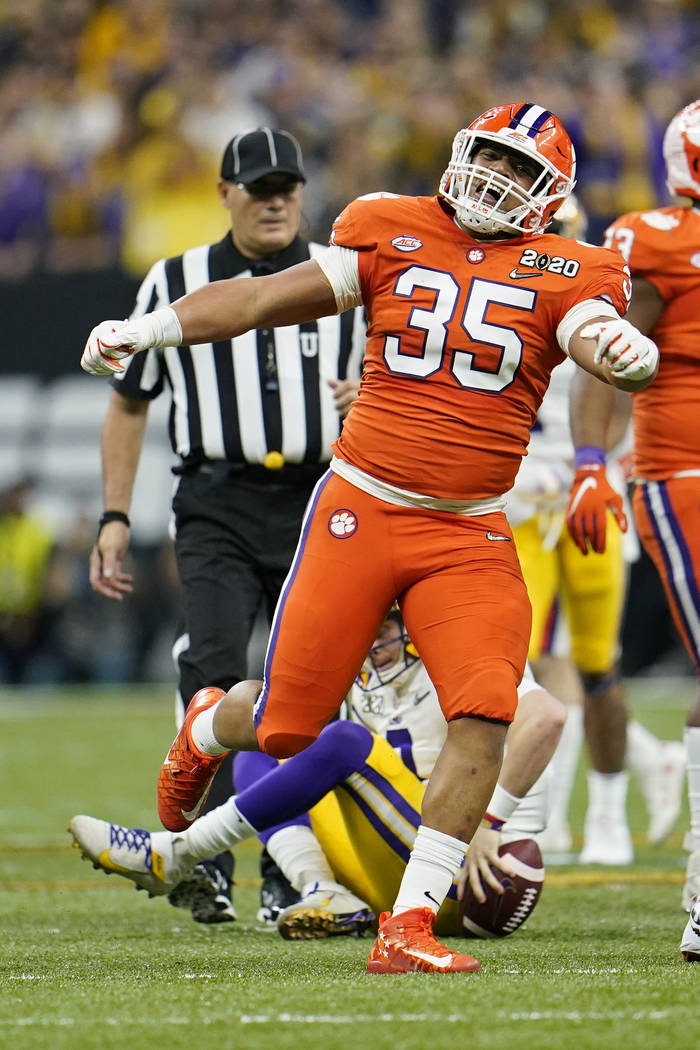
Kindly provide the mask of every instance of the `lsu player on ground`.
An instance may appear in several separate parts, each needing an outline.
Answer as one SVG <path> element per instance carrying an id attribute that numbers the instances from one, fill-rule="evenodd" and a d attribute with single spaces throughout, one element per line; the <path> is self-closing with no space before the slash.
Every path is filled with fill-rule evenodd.
<path id="1" fill-rule="evenodd" d="M 249 688 L 243 682 L 221 697 L 209 689 L 195 702 L 158 778 L 160 818 L 175 828 L 196 809 L 225 750 L 261 750 L 286 758 L 311 744 L 341 705 L 392 603 L 398 599 L 406 626 L 435 685 L 449 730 L 422 800 L 421 822 L 393 910 L 384 913 L 367 966 L 369 972 L 473 972 L 480 963 L 438 943 L 433 923 L 494 791 L 526 661 L 530 632 L 530 606 L 504 508 L 504 494 L 512 485 L 552 369 L 568 355 L 602 381 L 624 389 L 639 389 L 654 380 L 657 348 L 622 317 L 628 305 L 629 279 L 618 253 L 549 235 L 546 226 L 575 183 L 575 153 L 559 118 L 540 105 L 522 102 L 493 107 L 457 133 L 437 197 L 409 197 L 380 191 L 350 203 L 334 223 L 331 246 L 314 260 L 267 277 L 215 282 L 135 321 L 103 321 L 90 334 L 80 363 L 95 375 L 121 370 L 123 357 L 160 345 L 199 345 L 262 327 L 298 324 L 363 303 L 369 321 L 361 389 L 335 445 L 331 466 L 310 499 L 296 555 L 275 613 L 266 656 L 264 685 L 251 716 Z"/>
<path id="2" fill-rule="evenodd" d="M 636 393 L 633 399 L 634 455 L 634 479 L 633 510 L 638 533 L 659 574 L 677 630 L 700 678 L 700 532 L 697 515 L 700 498 L 700 113 L 700 99 L 681 110 L 668 125 L 662 144 L 670 193 L 690 200 L 652 211 L 623 214 L 606 232 L 606 244 L 619 251 L 633 274 L 633 293 L 628 317 L 659 344 L 660 361 L 657 379 L 648 391 Z M 689 910 L 700 892 L 700 693 L 688 710 L 685 737 L 691 827 L 687 839 L 689 855 L 682 897 L 682 908 Z M 576 444 L 598 448 L 611 410 L 606 389 L 590 387 L 584 376 L 576 378 L 578 403 L 572 420 Z M 685 959 L 700 959 L 697 905 L 687 924 L 681 947 Z M 595 513 L 596 488 L 587 493 L 590 506 L 568 511 L 575 534 L 584 538 L 589 531 L 584 515 Z"/>
<path id="3" fill-rule="evenodd" d="M 574 451 L 569 424 L 569 392 L 576 365 L 569 359 L 555 368 L 532 430 L 529 447 L 507 500 L 506 512 L 513 531 L 533 611 L 533 624 L 529 653 L 535 676 L 546 688 L 569 703 L 568 721 L 552 763 L 553 784 L 552 815 L 540 843 L 545 851 L 569 853 L 572 843 L 567 811 L 585 725 L 592 767 L 588 775 L 588 803 L 580 863 L 629 864 L 634 856 L 626 812 L 627 765 L 637 774 L 649 816 L 649 840 L 657 843 L 668 835 L 679 815 L 685 767 L 682 744 L 675 741 L 660 741 L 635 719 L 629 721 L 619 667 L 619 642 L 627 579 L 627 564 L 639 555 L 635 530 L 611 529 L 605 551 L 585 558 L 565 527 L 565 512 L 573 476 Z M 614 449 L 608 463 L 608 476 L 628 512 L 625 478 L 617 457 L 628 445 L 629 396 L 621 391 L 617 396 L 607 446 Z M 573 193 L 555 215 L 553 224 L 562 235 L 580 240 L 585 238 L 586 216 Z"/>
<path id="4" fill-rule="evenodd" d="M 74 816 L 70 829 L 82 853 L 107 872 L 117 872 L 156 895 L 168 893 L 190 877 L 191 864 L 203 857 L 214 841 L 230 848 L 256 834 L 302 898 L 279 914 L 278 929 L 286 939 L 306 939 L 361 933 L 396 896 L 418 827 L 425 784 L 439 756 L 448 729 L 434 687 L 407 634 L 397 607 L 389 612 L 346 701 L 346 719 L 330 723 L 311 746 L 283 763 L 260 752 L 240 753 L 233 764 L 238 796 L 198 819 L 181 833 L 144 831 L 85 816 Z M 546 826 L 549 799 L 546 769 L 566 718 L 563 704 L 540 688 L 528 670 L 518 689 L 519 702 L 500 776 L 482 826 L 472 839 L 465 871 L 458 874 L 439 913 L 436 929 L 444 935 L 461 935 L 458 900 L 462 880 L 467 877 L 478 899 L 483 898 L 482 880 L 503 892 L 489 865 L 508 871 L 508 860 L 497 855 L 501 841 L 537 836 Z"/>

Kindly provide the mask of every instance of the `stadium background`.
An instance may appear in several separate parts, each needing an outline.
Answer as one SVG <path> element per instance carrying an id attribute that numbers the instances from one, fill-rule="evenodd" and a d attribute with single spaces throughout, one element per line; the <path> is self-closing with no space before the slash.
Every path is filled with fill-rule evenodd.
<path id="1" fill-rule="evenodd" d="M 128 313 L 139 279 L 155 259 L 221 236 L 226 218 L 216 199 L 215 183 L 222 146 L 235 132 L 260 124 L 285 127 L 300 138 L 308 171 L 302 232 L 324 241 L 336 212 L 357 194 L 383 189 L 404 193 L 434 193 L 455 131 L 496 101 L 531 99 L 557 112 L 572 135 L 579 158 L 579 193 L 590 220 L 589 239 L 599 242 L 606 224 L 622 212 L 669 202 L 662 175 L 661 138 L 668 120 L 681 106 L 700 95 L 700 9 L 692 0 L 471 0 L 263 0 L 246 4 L 217 0 L 3 0 L 0 4 L 0 318 L 0 490 L 28 476 L 27 509 L 45 523 L 56 544 L 41 608 L 43 644 L 24 672 L 24 682 L 170 680 L 169 647 L 176 595 L 166 531 L 171 458 L 165 438 L 164 406 L 153 406 L 133 510 L 138 594 L 119 606 L 89 594 L 86 558 L 100 509 L 99 437 L 108 383 L 82 376 L 77 362 L 92 324 Z M 653 573 L 644 559 L 635 566 L 625 637 L 625 673 L 691 672 L 678 647 Z M 100 641 L 106 631 L 117 642 L 106 655 Z"/>

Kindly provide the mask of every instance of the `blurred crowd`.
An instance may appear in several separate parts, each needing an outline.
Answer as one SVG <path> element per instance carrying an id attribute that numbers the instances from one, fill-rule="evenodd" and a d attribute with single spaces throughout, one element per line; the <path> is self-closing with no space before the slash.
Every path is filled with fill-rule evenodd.
<path id="1" fill-rule="evenodd" d="M 172 546 L 167 538 L 149 543 L 135 543 L 128 564 L 137 582 L 134 594 L 126 603 L 109 602 L 92 591 L 88 575 L 88 556 L 95 537 L 95 518 L 78 507 L 67 528 L 57 531 L 45 516 L 33 507 L 33 481 L 26 476 L 0 489 L 0 684 L 25 685 L 167 681 L 173 677 L 171 650 L 176 626 L 178 603 L 178 586 Z"/>
<path id="2" fill-rule="evenodd" d="M 222 147 L 234 133 L 262 123 L 292 130 L 302 144 L 309 174 L 305 234 L 324 241 L 338 209 L 358 194 L 382 189 L 410 193 L 433 193 L 448 156 L 453 133 L 494 102 L 533 100 L 557 112 L 572 135 L 579 155 L 579 192 L 590 217 L 590 240 L 599 237 L 608 221 L 621 212 L 667 202 L 660 164 L 660 139 L 667 120 L 686 102 L 700 95 L 700 8 L 695 0 L 389 0 L 85 0 L 0 0 L 0 279 L 17 280 L 37 269 L 62 270 L 120 266 L 138 276 L 157 258 L 219 237 L 224 226 L 213 191 Z"/>
<path id="3" fill-rule="evenodd" d="M 236 133 L 264 123 L 292 131 L 302 144 L 308 177 L 302 234 L 324 242 L 337 211 L 357 195 L 382 189 L 411 194 L 434 193 L 455 133 L 493 103 L 532 100 L 556 112 L 573 137 L 579 158 L 578 193 L 589 216 L 588 239 L 599 242 L 606 224 L 620 213 L 668 202 L 661 164 L 661 135 L 671 115 L 700 93 L 700 4 L 691 0 L 421 0 L 0 0 L 0 282 L 11 295 L 15 283 L 43 275 L 108 270 L 140 278 L 156 259 L 221 237 L 227 222 L 214 193 L 222 147 Z M 0 496 L 0 682 L 169 680 L 169 646 L 177 613 L 177 589 L 168 539 L 133 549 L 140 582 L 128 612 L 90 592 L 86 559 L 94 538 L 95 518 L 77 507 L 71 528 L 53 536 L 31 512 L 31 486 L 17 478 Z"/>

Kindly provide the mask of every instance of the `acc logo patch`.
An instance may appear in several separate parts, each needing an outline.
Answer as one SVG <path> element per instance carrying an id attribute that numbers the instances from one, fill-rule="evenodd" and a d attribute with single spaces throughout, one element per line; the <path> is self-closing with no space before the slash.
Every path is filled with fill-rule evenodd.
<path id="1" fill-rule="evenodd" d="M 350 510 L 346 508 L 338 508 L 331 516 L 328 522 L 328 531 L 335 537 L 341 539 L 348 538 L 354 534 L 358 526 L 358 521 L 356 515 Z"/>
<path id="2" fill-rule="evenodd" d="M 472 247 L 466 254 L 467 261 L 472 264 L 477 265 L 483 262 L 486 256 L 484 250 L 478 247 Z"/>
<path id="3" fill-rule="evenodd" d="M 411 252 L 420 249 L 423 245 L 422 241 L 414 237 L 403 235 L 405 236 L 398 236 L 391 241 L 392 246 L 403 252 Z"/>

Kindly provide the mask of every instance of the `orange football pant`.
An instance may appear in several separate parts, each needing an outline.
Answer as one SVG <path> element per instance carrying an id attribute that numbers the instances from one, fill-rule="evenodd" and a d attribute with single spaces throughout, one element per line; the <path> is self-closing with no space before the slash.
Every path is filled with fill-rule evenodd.
<path id="1" fill-rule="evenodd" d="M 392 603 L 398 598 L 406 627 L 435 685 L 447 721 L 469 714 L 511 722 L 517 705 L 516 689 L 524 670 L 531 628 L 531 610 L 509 526 L 501 512 L 474 517 L 396 506 L 375 498 L 330 471 L 319 482 L 308 505 L 295 558 L 277 606 L 266 654 L 264 684 L 254 714 L 260 748 L 277 758 L 287 757 L 308 746 L 337 712 L 367 654 Z"/>
<path id="2" fill-rule="evenodd" d="M 654 563 L 662 582 L 674 623 L 699 676 L 700 672 L 700 476 L 676 477 L 665 481 L 646 481 L 637 483 L 633 496 L 633 507 L 635 522 L 641 542 Z"/>

